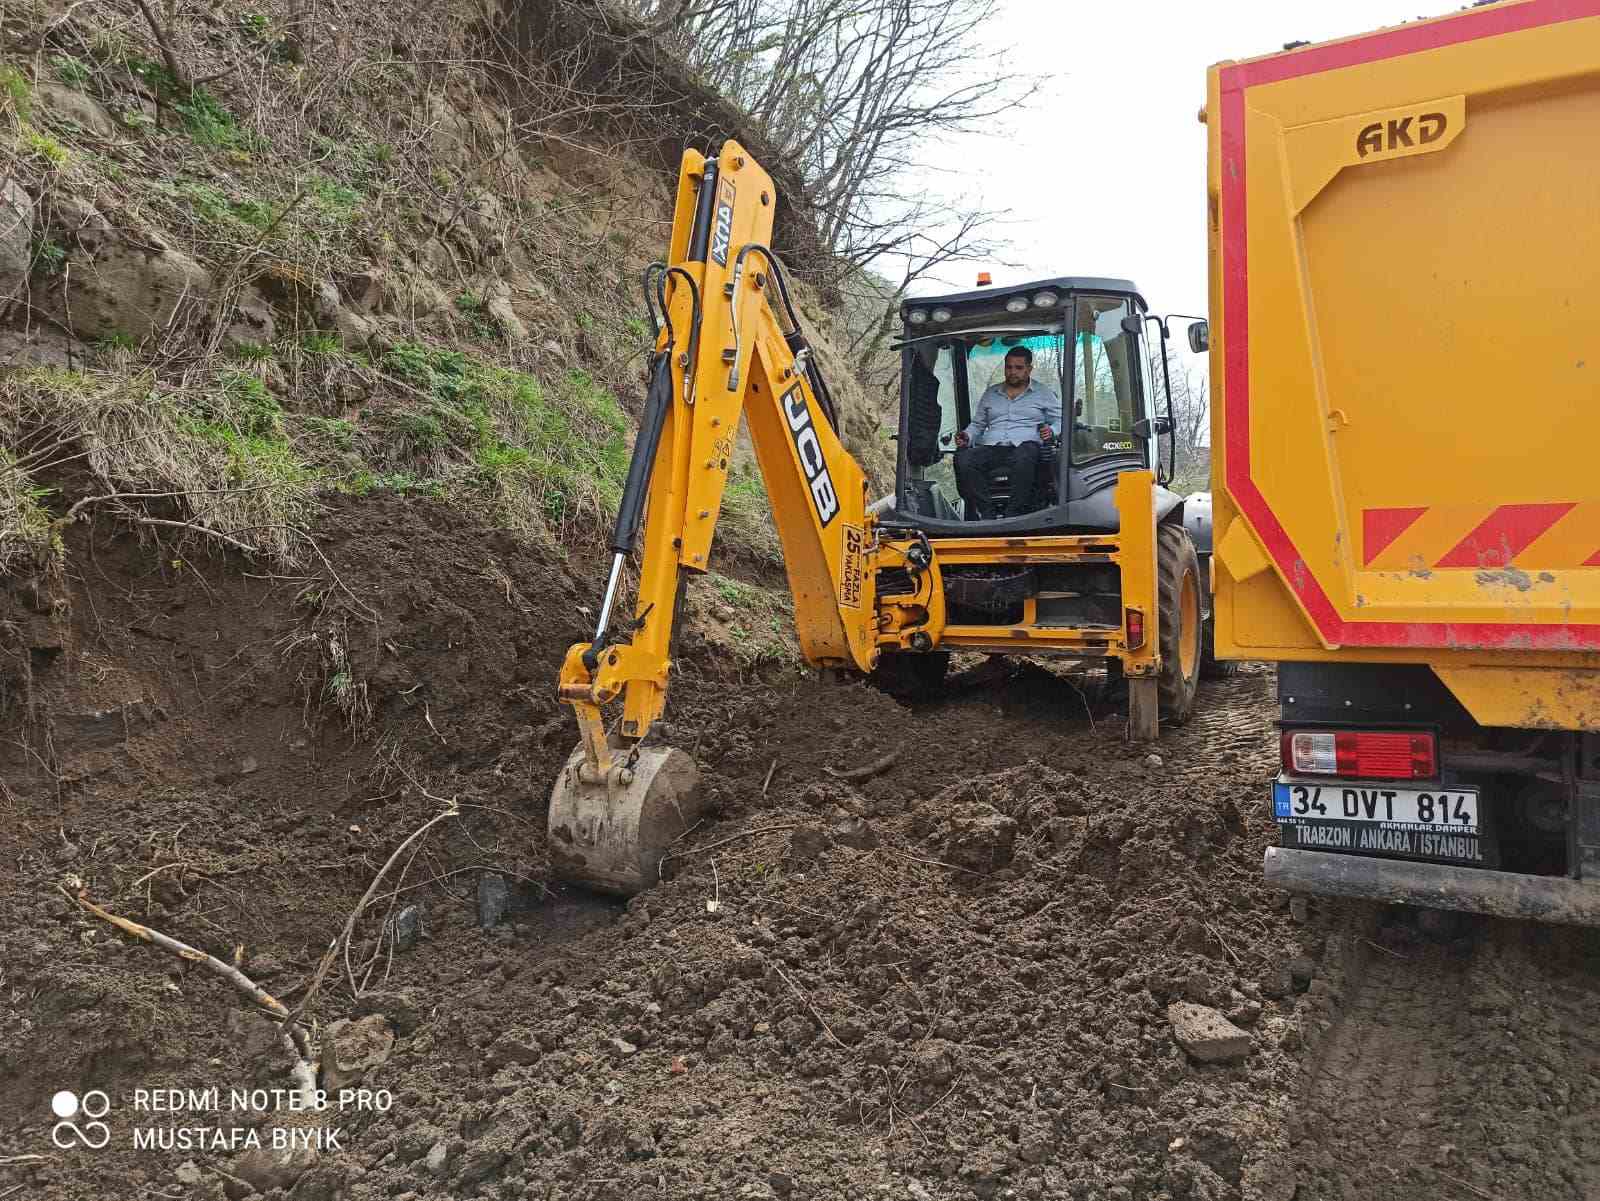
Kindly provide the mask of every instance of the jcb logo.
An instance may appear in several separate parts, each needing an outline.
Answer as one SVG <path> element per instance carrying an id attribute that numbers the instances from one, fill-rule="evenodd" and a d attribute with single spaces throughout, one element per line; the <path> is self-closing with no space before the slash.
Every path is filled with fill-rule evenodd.
<path id="1" fill-rule="evenodd" d="M 726 266 L 730 254 L 733 216 L 736 196 L 735 186 L 730 179 L 720 178 L 718 184 L 718 192 L 710 248 L 711 254 L 717 265 Z"/>
<path id="2" fill-rule="evenodd" d="M 1417 116 L 1410 116 L 1371 123 L 1361 130 L 1356 141 L 1359 157 L 1364 158 L 1373 153 L 1380 153 L 1428 145 L 1443 137 L 1448 127 L 1448 118 L 1438 111 Z"/>
<path id="3" fill-rule="evenodd" d="M 784 411 L 807 482 L 820 524 L 825 528 L 839 512 L 839 502 L 828 471 L 822 447 L 812 420 L 810 408 L 798 382 L 783 398 Z"/>

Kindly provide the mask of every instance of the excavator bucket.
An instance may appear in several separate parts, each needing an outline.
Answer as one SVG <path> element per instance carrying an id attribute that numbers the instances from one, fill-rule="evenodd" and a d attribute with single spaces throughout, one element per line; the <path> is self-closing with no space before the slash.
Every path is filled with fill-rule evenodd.
<path id="1" fill-rule="evenodd" d="M 700 819 L 704 809 L 698 770 L 690 756 L 677 748 L 640 748 L 629 765 L 616 764 L 596 781 L 587 765 L 585 748 L 579 745 L 559 775 L 551 795 L 548 824 L 552 873 L 566 881 L 599 891 L 630 897 L 661 880 L 662 862 L 671 844 L 688 832 Z"/>

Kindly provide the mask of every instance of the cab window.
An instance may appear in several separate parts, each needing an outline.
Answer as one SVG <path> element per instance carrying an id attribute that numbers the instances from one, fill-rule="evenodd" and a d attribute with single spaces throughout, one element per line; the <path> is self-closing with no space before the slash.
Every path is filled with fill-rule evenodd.
<path id="1" fill-rule="evenodd" d="M 1129 302 L 1124 298 L 1079 296 L 1076 303 L 1073 360 L 1073 428 L 1071 442 L 1073 460 L 1079 462 L 1110 454 L 1138 452 L 1139 444 L 1133 429 L 1137 416 L 1133 359 L 1138 352 L 1136 338 L 1125 331 L 1121 322 L 1132 314 Z"/>
<path id="2" fill-rule="evenodd" d="M 958 357 L 955 344 L 926 341 L 905 348 L 903 366 L 907 396 L 904 456 L 905 472 L 902 482 L 900 505 L 905 511 L 954 520 L 960 517 L 953 465 L 954 435 L 962 427 L 956 384 Z"/>

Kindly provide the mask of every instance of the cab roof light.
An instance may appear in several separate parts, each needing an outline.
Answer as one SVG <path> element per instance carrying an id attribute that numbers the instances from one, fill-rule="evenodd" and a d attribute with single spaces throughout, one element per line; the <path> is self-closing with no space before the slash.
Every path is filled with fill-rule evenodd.
<path id="1" fill-rule="evenodd" d="M 1013 313 L 1025 312 L 1028 307 L 1028 302 L 1026 298 L 1022 296 L 1016 296 L 1007 300 L 1005 307 L 1008 312 Z"/>
<path id="2" fill-rule="evenodd" d="M 911 324 L 922 324 L 927 322 L 928 318 L 928 314 L 926 310 L 920 309 L 913 309 L 908 312 L 907 317 L 907 321 Z"/>
<path id="3" fill-rule="evenodd" d="M 1436 739 L 1434 733 L 1407 731 L 1299 731 L 1284 731 L 1281 740 L 1282 765 L 1285 771 L 1295 775 L 1324 775 L 1360 779 L 1433 779 L 1438 771 Z"/>

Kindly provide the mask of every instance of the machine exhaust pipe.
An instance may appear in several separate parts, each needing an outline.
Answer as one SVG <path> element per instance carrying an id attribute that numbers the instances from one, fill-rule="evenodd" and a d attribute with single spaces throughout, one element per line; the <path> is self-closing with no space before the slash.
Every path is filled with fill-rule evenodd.
<path id="1" fill-rule="evenodd" d="M 1266 883 L 1285 890 L 1325 896 L 1372 900 L 1475 913 L 1499 917 L 1584 926 L 1600 926 L 1600 883 L 1561 877 L 1538 876 L 1440 864 L 1382 859 L 1325 852 L 1268 847 L 1263 861 Z"/>

